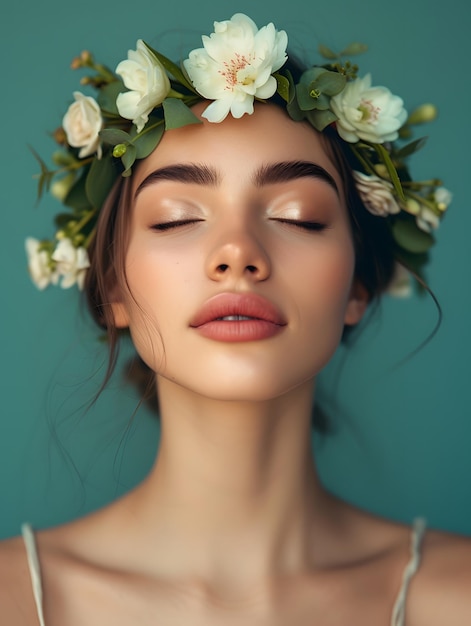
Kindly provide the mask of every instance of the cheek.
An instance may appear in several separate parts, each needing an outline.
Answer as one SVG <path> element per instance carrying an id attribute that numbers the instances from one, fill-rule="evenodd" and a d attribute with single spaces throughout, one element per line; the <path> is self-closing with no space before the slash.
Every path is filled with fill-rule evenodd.
<path id="1" fill-rule="evenodd" d="M 141 357 L 153 370 L 165 353 L 165 345 L 168 341 L 169 332 L 174 328 L 181 312 L 185 310 L 191 291 L 198 283 L 196 272 L 198 260 L 175 247 L 171 252 L 156 247 L 154 243 L 148 242 L 145 238 L 131 241 L 126 260 L 126 273 L 128 288 L 125 303 L 129 319 L 129 327 L 134 344 Z"/>
<path id="2" fill-rule="evenodd" d="M 322 241 L 316 244 L 313 250 L 307 250 L 304 256 L 291 261 L 287 257 L 285 280 L 289 280 L 296 291 L 299 299 L 299 316 L 309 316 L 314 321 L 326 323 L 331 321 L 342 329 L 347 305 L 349 300 L 354 271 L 355 260 L 353 246 L 350 236 L 346 234 L 333 241 Z"/>

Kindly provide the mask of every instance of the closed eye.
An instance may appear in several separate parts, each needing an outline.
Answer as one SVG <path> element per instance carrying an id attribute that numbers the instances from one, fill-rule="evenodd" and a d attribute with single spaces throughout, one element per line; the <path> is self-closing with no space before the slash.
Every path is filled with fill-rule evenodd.
<path id="1" fill-rule="evenodd" d="M 187 226 L 199 222 L 204 221 L 199 219 L 186 219 L 182 220 L 176 220 L 154 224 L 151 227 L 152 230 L 161 231 L 166 231 L 180 227 Z"/>
<path id="2" fill-rule="evenodd" d="M 296 220 L 292 219 L 284 218 L 270 218 L 274 221 L 289 225 L 308 231 L 321 232 L 329 227 L 327 225 L 319 222 L 313 221 Z"/>

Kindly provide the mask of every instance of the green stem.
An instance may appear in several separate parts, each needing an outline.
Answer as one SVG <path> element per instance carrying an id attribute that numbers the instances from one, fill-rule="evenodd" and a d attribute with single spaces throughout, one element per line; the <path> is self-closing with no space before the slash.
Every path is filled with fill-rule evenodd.
<path id="1" fill-rule="evenodd" d="M 93 210 L 88 211 L 82 218 L 75 226 L 72 230 L 72 236 L 73 236 L 77 235 L 88 222 L 94 217 L 96 213 L 96 209 L 91 209 Z"/>

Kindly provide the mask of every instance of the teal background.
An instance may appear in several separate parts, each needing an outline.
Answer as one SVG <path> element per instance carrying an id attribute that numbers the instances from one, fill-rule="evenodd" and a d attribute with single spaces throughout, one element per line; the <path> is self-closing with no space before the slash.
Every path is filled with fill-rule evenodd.
<path id="1" fill-rule="evenodd" d="M 354 39 L 369 44 L 369 52 L 358 59 L 363 74 L 371 70 L 375 84 L 384 84 L 403 97 L 409 110 L 428 100 L 438 105 L 441 117 L 423 130 L 431 135 L 426 149 L 411 162 L 415 178 L 439 175 L 455 194 L 451 209 L 441 227 L 428 278 L 442 306 L 445 318 L 437 336 L 413 357 L 411 353 L 431 332 L 438 316 L 430 297 L 396 301 L 388 298 L 357 339 L 355 347 L 340 352 L 324 376 L 326 394 L 336 398 L 335 434 L 315 441 L 322 476 L 327 486 L 341 496 L 379 514 L 408 522 L 416 515 L 425 515 L 432 526 L 471 535 L 470 374 L 470 253 L 471 213 L 469 205 L 470 158 L 469 4 L 462 0 L 377 0 L 317 2 L 298 0 L 264 2 L 187 0 L 171 3 L 82 0 L 78 3 L 49 0 L 42 2 L 9 2 L 1 19 L 2 75 L 1 187 L 0 191 L 2 292 L 1 305 L 0 538 L 17 534 L 22 521 L 28 520 L 38 527 L 60 523 L 94 509 L 132 487 L 150 469 L 158 444 L 158 422 L 142 408 L 135 413 L 138 397 L 117 375 L 95 405 L 87 407 L 100 385 L 106 354 L 74 290 L 38 292 L 27 277 L 23 243 L 26 236 L 47 237 L 52 233 L 52 217 L 60 205 L 50 197 L 35 206 L 37 166 L 26 145 L 30 144 L 47 159 L 55 147 L 48 134 L 58 126 L 78 84 L 79 74 L 69 70 L 70 60 L 86 47 L 113 69 L 140 36 L 175 59 L 200 46 L 199 34 L 212 32 L 212 21 L 226 19 L 239 10 L 248 13 L 260 26 L 269 21 L 288 31 L 291 47 L 314 61 L 319 41 L 339 50 Z"/>

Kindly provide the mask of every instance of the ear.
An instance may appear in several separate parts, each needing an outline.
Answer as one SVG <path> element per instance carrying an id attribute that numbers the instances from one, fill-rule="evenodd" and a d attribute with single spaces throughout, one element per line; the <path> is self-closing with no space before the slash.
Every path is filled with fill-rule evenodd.
<path id="1" fill-rule="evenodd" d="M 127 310 L 123 302 L 119 301 L 111 302 L 111 307 L 115 328 L 125 328 L 129 327 L 129 318 Z"/>
<path id="2" fill-rule="evenodd" d="M 348 326 L 352 326 L 358 324 L 361 320 L 368 306 L 370 298 L 368 293 L 363 284 L 356 279 L 354 279 L 351 289 L 350 294 L 345 313 L 344 324 Z"/>

